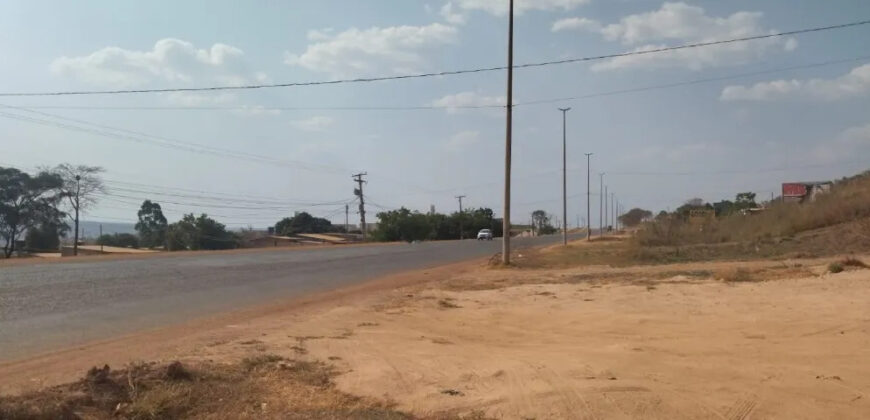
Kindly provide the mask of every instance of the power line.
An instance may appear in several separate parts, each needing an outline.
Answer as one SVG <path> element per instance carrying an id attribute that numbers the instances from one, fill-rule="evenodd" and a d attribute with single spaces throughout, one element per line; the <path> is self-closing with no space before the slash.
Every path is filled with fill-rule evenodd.
<path id="1" fill-rule="evenodd" d="M 178 140 L 125 129 L 108 126 L 29 109 L 25 107 L 20 107 L 0 104 L 1 107 L 37 114 L 42 116 L 71 122 L 96 128 L 83 127 L 70 124 L 0 111 L 0 116 L 27 122 L 94 134 L 106 137 L 122 139 L 196 153 L 207 154 L 233 158 L 250 160 L 262 163 L 268 163 L 283 166 L 297 166 L 312 171 L 318 170 L 339 173 L 344 173 L 345 169 L 299 161 L 286 161 L 258 155 Z"/>
<path id="2" fill-rule="evenodd" d="M 857 57 L 831 60 L 778 68 L 706 78 L 662 84 L 591 93 L 568 97 L 533 100 L 522 102 L 515 102 L 513 107 L 522 107 L 617 95 L 686 86 L 787 72 L 862 61 L 870 59 L 870 55 L 863 55 Z M 316 107 L 292 106 L 258 107 L 257 110 L 270 111 L 406 111 L 429 110 L 468 109 L 487 109 L 504 108 L 504 105 L 457 105 L 455 106 L 330 106 Z M 106 106 L 28 105 L 25 109 L 93 110 L 108 111 L 181 111 L 190 110 L 194 111 L 211 110 L 223 111 L 248 110 L 253 109 L 245 106 L 196 106 L 192 107 L 170 106 Z"/>
<path id="3" fill-rule="evenodd" d="M 0 93 L 0 97 L 93 95 L 154 93 L 187 92 L 241 90 L 346 84 L 436 77 L 489 72 L 507 70 L 509 66 L 498 66 L 494 67 L 424 73 L 408 75 L 369 77 L 316 81 L 297 82 L 266 84 L 255 84 L 232 86 L 222 86 L 179 88 L 107 90 L 67 91 L 47 92 L 8 92 Z M 847 23 L 751 36 L 706 42 L 700 42 L 662 48 L 566 59 L 516 65 L 511 66 L 515 69 L 539 67 L 601 60 L 631 56 L 645 55 L 687 49 L 795 35 L 847 28 L 870 24 L 870 20 L 864 20 Z"/>
<path id="4" fill-rule="evenodd" d="M 713 82 L 730 80 L 783 72 L 813 68 L 846 63 L 861 61 L 870 59 L 870 56 L 866 55 L 859 57 L 826 61 L 794 66 L 771 69 L 753 72 L 743 73 L 710 78 L 697 79 L 686 81 L 624 89 L 568 97 L 538 100 L 523 102 L 514 104 L 515 107 L 520 106 L 524 106 L 548 104 L 575 100 L 610 96 L 654 90 L 693 85 Z"/>
<path id="5" fill-rule="evenodd" d="M 53 109 L 76 110 L 110 110 L 129 111 L 133 110 L 154 111 L 180 111 L 184 110 L 199 111 L 217 110 L 234 111 L 256 110 L 261 111 L 397 111 L 430 110 L 471 109 L 482 109 L 503 108 L 505 105 L 485 105 L 417 106 L 328 106 L 320 107 L 290 106 L 258 107 L 254 108 L 245 106 L 193 106 L 189 107 L 183 106 L 86 106 L 38 105 L 34 106 L 28 105 L 29 109 Z"/>

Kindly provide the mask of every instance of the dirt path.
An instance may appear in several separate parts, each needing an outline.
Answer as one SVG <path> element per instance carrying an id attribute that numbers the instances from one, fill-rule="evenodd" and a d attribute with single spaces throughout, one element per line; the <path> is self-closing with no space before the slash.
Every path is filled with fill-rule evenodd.
<path id="1" fill-rule="evenodd" d="M 395 277 L 340 292 L 121 339 L 0 366 L 0 392 L 11 392 L 72 379 L 93 364 L 108 362 L 117 365 L 139 359 L 235 361 L 253 354 L 276 354 L 291 358 L 328 361 L 342 372 L 335 381 L 342 392 L 396 402 L 400 409 L 422 415 L 450 410 L 465 412 L 480 410 L 494 418 L 588 418 L 733 419 L 766 418 L 870 418 L 870 286 L 870 269 L 825 275 L 823 261 L 807 263 L 761 261 L 748 263 L 706 263 L 624 268 L 591 267 L 555 270 L 501 270 L 484 268 L 480 261 Z M 741 282 L 718 280 L 741 268 Z"/>

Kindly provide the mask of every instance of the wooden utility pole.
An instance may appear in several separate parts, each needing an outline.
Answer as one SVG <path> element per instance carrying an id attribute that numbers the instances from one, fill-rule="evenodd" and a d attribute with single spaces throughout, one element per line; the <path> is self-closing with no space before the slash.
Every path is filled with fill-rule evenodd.
<path id="1" fill-rule="evenodd" d="M 346 216 L 345 221 L 345 232 L 346 234 L 349 233 L 349 206 L 347 203 L 345 206 L 345 212 Z"/>
<path id="2" fill-rule="evenodd" d="M 510 236 L 511 224 L 510 220 L 511 198 L 511 171 L 512 115 L 513 57 L 513 37 L 514 15 L 514 0 L 509 0 L 509 23 L 508 46 L 507 83 L 506 122 L 505 157 L 505 174 L 504 197 L 502 261 L 504 265 L 510 265 Z"/>
<path id="3" fill-rule="evenodd" d="M 458 198 L 459 206 L 459 222 L 460 240 L 464 240 L 463 224 L 463 220 L 464 216 L 463 212 L 462 199 L 466 197 L 465 195 L 456 196 L 457 200 Z"/>
<path id="4" fill-rule="evenodd" d="M 362 178 L 368 174 L 364 172 L 364 173 L 355 174 L 352 177 L 359 186 L 354 190 L 354 194 L 359 197 L 360 204 L 359 205 L 359 210 L 361 226 L 363 240 L 365 240 L 367 236 L 367 229 L 365 216 L 365 212 L 363 186 L 367 182 Z"/>
<path id="5" fill-rule="evenodd" d="M 79 229 L 80 192 L 80 184 L 81 178 L 80 174 L 75 176 L 76 184 L 76 191 L 74 199 L 75 203 L 74 207 L 75 213 L 75 229 L 73 249 L 73 255 L 76 256 L 78 255 Z M 83 233 L 81 237 L 84 237 Z"/>
<path id="6" fill-rule="evenodd" d="M 567 186 L 566 153 L 566 118 L 567 112 L 572 108 L 568 107 L 569 108 L 559 108 L 563 115 L 563 181 L 563 195 L 562 199 L 563 203 L 563 246 L 567 246 Z"/>

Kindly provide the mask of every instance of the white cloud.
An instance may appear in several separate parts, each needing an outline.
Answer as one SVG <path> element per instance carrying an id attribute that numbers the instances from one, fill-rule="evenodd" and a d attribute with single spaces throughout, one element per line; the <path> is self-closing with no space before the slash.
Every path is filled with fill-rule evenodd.
<path id="1" fill-rule="evenodd" d="M 451 152 L 459 152 L 467 150 L 470 147 L 480 142 L 480 133 L 477 131 L 469 130 L 467 131 L 463 131 L 455 134 L 449 139 L 445 145 L 446 149 Z"/>
<path id="2" fill-rule="evenodd" d="M 598 31 L 605 39 L 633 47 L 630 51 L 636 52 L 652 50 L 667 47 L 664 41 L 683 43 L 699 43 L 773 33 L 761 25 L 762 13 L 740 11 L 725 17 L 708 16 L 703 8 L 680 2 L 666 2 L 657 10 L 623 17 L 619 22 L 601 26 Z M 591 69 L 598 71 L 631 68 L 669 68 L 680 67 L 695 70 L 712 67 L 742 64 L 777 50 L 790 51 L 797 47 L 797 41 L 792 38 L 771 38 L 760 40 L 678 50 L 669 52 L 619 57 L 594 64 Z M 579 27 L 593 31 L 595 27 L 590 21 Z"/>
<path id="3" fill-rule="evenodd" d="M 813 163 L 831 163 L 840 161 L 858 156 L 865 156 L 870 150 L 870 123 L 867 124 L 849 128 L 843 131 L 837 136 L 831 140 L 817 144 L 811 151 L 810 156 Z"/>
<path id="4" fill-rule="evenodd" d="M 870 94 L 870 63 L 855 68 L 845 75 L 833 79 L 787 80 L 779 80 L 757 83 L 750 86 L 743 86 L 737 85 L 724 87 L 720 99 L 724 101 L 768 101 L 793 97 L 801 97 L 831 101 Z"/>
<path id="5" fill-rule="evenodd" d="M 129 50 L 117 47 L 107 47 L 84 56 L 72 57 L 63 56 L 54 60 L 51 64 L 51 69 L 54 74 L 72 77 L 90 84 L 117 87 L 133 87 L 158 82 L 168 83 L 173 86 L 186 85 L 194 83 L 234 85 L 269 79 L 264 73 L 250 71 L 244 58 L 244 53 L 241 49 L 225 44 L 217 43 L 206 49 L 196 48 L 192 43 L 177 39 L 167 38 L 156 42 L 152 50 L 146 51 Z"/>
<path id="6" fill-rule="evenodd" d="M 438 23 L 434 23 L 424 26 L 375 27 L 363 30 L 353 28 L 334 35 L 326 31 L 313 31 L 313 43 L 300 55 L 285 53 L 285 63 L 292 66 L 300 66 L 313 71 L 329 73 L 336 77 L 346 77 L 354 75 L 368 75 L 388 73 L 397 74 L 406 74 L 413 73 L 426 66 L 425 52 L 457 41 L 457 31 L 454 27 Z"/>
<path id="7" fill-rule="evenodd" d="M 314 116 L 306 119 L 291 121 L 292 126 L 305 131 L 323 131 L 332 126 L 336 122 L 333 118 L 325 116 Z"/>
<path id="8" fill-rule="evenodd" d="M 601 23 L 587 18 L 577 17 L 561 19 L 553 23 L 551 30 L 553 32 L 568 30 L 585 30 L 593 32 L 600 32 L 602 28 Z"/>
<path id="9" fill-rule="evenodd" d="M 479 107 L 504 106 L 507 102 L 505 96 L 486 96 L 474 91 L 468 91 L 444 96 L 432 102 L 432 106 L 441 107 L 445 107 L 448 113 L 455 113 L 461 110 L 462 107 Z"/>
<path id="10" fill-rule="evenodd" d="M 587 4 L 590 0 L 515 0 L 514 10 L 516 15 L 520 15 L 528 11 L 536 10 L 538 11 L 571 10 L 582 5 Z M 458 8 L 466 11 L 479 10 L 497 16 L 503 16 L 507 15 L 509 8 L 509 4 L 507 0 L 453 0 Z"/>
<path id="11" fill-rule="evenodd" d="M 441 8 L 440 13 L 443 18 L 449 23 L 456 25 L 460 25 L 466 23 L 466 18 L 463 14 L 455 12 L 454 7 L 452 2 L 448 2 Z"/>

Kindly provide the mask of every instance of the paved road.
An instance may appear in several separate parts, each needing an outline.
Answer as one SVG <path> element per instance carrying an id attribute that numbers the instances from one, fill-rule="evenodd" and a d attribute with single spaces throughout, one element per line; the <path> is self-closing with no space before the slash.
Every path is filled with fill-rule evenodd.
<path id="1" fill-rule="evenodd" d="M 492 255 L 500 251 L 501 241 L 483 242 L 467 240 L 385 246 L 337 247 L 305 250 L 193 255 L 171 255 L 142 259 L 45 264 L 0 267 L 0 361 L 18 358 L 34 353 L 67 347 L 83 342 L 165 325 L 244 306 L 350 285 L 388 274 Z M 560 236 L 514 239 L 515 247 L 525 247 L 558 242 Z"/>

